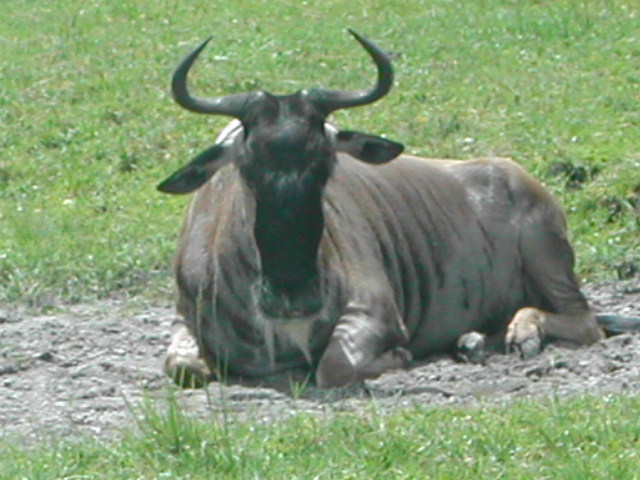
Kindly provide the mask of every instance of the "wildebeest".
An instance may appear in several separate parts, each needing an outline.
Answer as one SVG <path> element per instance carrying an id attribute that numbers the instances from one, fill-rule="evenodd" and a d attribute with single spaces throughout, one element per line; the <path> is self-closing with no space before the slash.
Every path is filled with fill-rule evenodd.
<path id="1" fill-rule="evenodd" d="M 317 384 L 326 387 L 340 386 L 406 365 L 412 359 L 449 348 L 470 331 L 504 332 L 506 344 L 526 356 L 537 353 L 544 338 L 557 338 L 581 344 L 590 344 L 604 337 L 573 273 L 574 255 L 568 240 L 564 213 L 550 194 L 518 164 L 507 158 L 483 158 L 471 160 L 428 159 L 402 154 L 403 145 L 380 137 L 338 129 L 325 121 L 333 111 L 374 103 L 388 93 L 394 80 L 390 57 L 368 39 L 352 32 L 377 65 L 377 83 L 368 89 L 349 91 L 309 89 L 282 96 L 260 91 L 207 99 L 192 96 L 185 85 L 188 71 L 209 40 L 197 47 L 179 64 L 172 78 L 173 97 L 183 107 L 194 112 L 235 117 L 213 145 L 158 186 L 162 192 L 185 193 L 196 191 L 185 218 L 177 248 L 175 270 L 182 321 L 176 323 L 166 361 L 166 372 L 184 383 L 203 383 L 218 371 L 254 378 L 305 366 L 314 370 Z"/>

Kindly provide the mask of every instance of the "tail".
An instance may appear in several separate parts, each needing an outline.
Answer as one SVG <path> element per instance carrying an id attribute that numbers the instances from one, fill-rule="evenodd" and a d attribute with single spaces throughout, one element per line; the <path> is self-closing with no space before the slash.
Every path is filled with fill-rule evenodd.
<path id="1" fill-rule="evenodd" d="M 601 315 L 596 315 L 597 322 L 605 331 L 608 335 L 612 335 L 636 331 L 640 331 L 640 317 L 623 316 L 614 314 L 603 314 Z"/>

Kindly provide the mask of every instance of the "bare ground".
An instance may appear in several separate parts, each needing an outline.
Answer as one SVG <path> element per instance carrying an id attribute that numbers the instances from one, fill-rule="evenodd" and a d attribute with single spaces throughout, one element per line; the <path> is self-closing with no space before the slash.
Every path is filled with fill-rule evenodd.
<path id="1" fill-rule="evenodd" d="M 135 424 L 130 408 L 146 396 L 163 401 L 172 389 L 162 373 L 162 366 L 174 310 L 170 303 L 150 305 L 140 301 L 109 300 L 93 304 L 68 306 L 47 314 L 32 315 L 20 308 L 0 310 L 0 436 L 34 439 L 51 437 L 110 436 L 123 427 Z M 413 405 L 447 405 L 504 402 L 520 397 L 570 396 L 585 393 L 599 395 L 640 391 L 640 333 L 628 333 L 611 337 L 588 348 L 570 349 L 550 344 L 537 358 L 525 362 L 514 355 L 493 354 L 484 366 L 457 363 L 447 356 L 435 357 L 407 371 L 391 372 L 377 379 L 349 388 L 327 391 L 286 378 L 273 379 L 268 385 L 252 386 L 211 384 L 207 390 L 185 390 L 178 395 L 186 409 L 198 415 L 211 415 L 224 410 L 234 418 L 249 418 L 253 421 L 269 421 L 286 417 L 301 411 L 323 414 L 339 410 L 358 410 L 374 401 L 381 410 Z M 640 278 L 629 281 L 587 286 L 585 290 L 595 310 L 640 317 Z"/>

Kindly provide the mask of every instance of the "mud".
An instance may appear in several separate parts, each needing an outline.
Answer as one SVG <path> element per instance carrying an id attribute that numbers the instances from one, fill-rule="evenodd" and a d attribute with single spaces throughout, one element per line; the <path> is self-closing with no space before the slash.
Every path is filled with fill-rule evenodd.
<path id="1" fill-rule="evenodd" d="M 25 308 L 0 309 L 0 436 L 34 439 L 89 436 L 108 437 L 135 423 L 131 408 L 146 397 L 162 403 L 173 389 L 161 370 L 175 308 L 168 300 L 163 304 L 126 300 L 109 300 L 89 305 L 71 305 L 35 315 Z M 640 333 L 627 333 L 611 337 L 590 347 L 574 349 L 550 344 L 540 356 L 525 362 L 514 355 L 493 354 L 484 366 L 458 363 L 446 356 L 435 357 L 407 371 L 390 372 L 377 379 L 347 388 L 328 391 L 304 383 L 304 378 L 278 378 L 260 386 L 210 384 L 207 390 L 185 390 L 178 393 L 179 401 L 188 412 L 210 418 L 222 412 L 233 419 L 267 422 L 304 412 L 327 414 L 334 411 L 356 411 L 370 406 L 373 401 L 378 409 L 387 410 L 413 405 L 462 405 L 482 403 L 502 403 L 521 397 L 564 397 L 586 393 L 600 395 L 640 391 Z M 630 281 L 585 286 L 585 290 L 595 310 L 640 317 L 640 277 Z"/>

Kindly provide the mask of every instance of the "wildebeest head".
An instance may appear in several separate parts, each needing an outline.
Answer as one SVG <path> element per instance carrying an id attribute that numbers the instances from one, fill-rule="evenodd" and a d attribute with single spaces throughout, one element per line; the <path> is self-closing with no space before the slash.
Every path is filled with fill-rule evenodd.
<path id="1" fill-rule="evenodd" d="M 401 153 L 403 145 L 382 138 L 352 131 L 341 131 L 325 123 L 327 116 L 336 110 L 364 105 L 374 102 L 387 94 L 393 84 L 393 72 L 389 57 L 369 40 L 352 31 L 354 36 L 375 62 L 378 72 L 376 84 L 368 89 L 350 91 L 319 89 L 302 90 L 290 95 L 275 95 L 262 91 L 236 94 L 208 99 L 192 96 L 185 85 L 188 71 L 209 40 L 207 40 L 185 57 L 174 73 L 172 83 L 173 98 L 183 107 L 194 112 L 230 116 L 240 121 L 241 125 L 214 145 L 197 156 L 191 163 L 179 170 L 158 186 L 159 190 L 170 193 L 188 193 L 200 187 L 225 164 L 234 163 L 256 200 L 254 235 L 260 256 L 262 277 L 258 287 L 258 305 L 265 315 L 272 318 L 289 318 L 309 316 L 318 312 L 322 305 L 317 255 L 324 223 L 322 205 L 323 190 L 337 160 L 336 151 L 343 151 L 367 163 L 380 164 L 391 160 Z"/>
<path id="2" fill-rule="evenodd" d="M 220 168 L 230 162 L 236 162 L 250 184 L 255 179 L 292 174 L 296 177 L 307 172 L 330 175 L 336 151 L 344 151 L 365 162 L 376 164 L 385 163 L 403 152 L 403 145 L 382 138 L 352 131 L 337 131 L 325 128 L 325 120 L 333 111 L 369 104 L 388 94 L 393 82 L 393 71 L 389 57 L 373 43 L 355 32 L 350 31 L 373 59 L 378 69 L 377 84 L 368 89 L 352 91 L 317 89 L 302 90 L 291 95 L 279 96 L 262 91 L 236 94 L 208 99 L 193 96 L 188 92 L 186 80 L 189 69 L 210 40 L 209 38 L 184 58 L 173 74 L 172 91 L 175 101 L 186 109 L 199 113 L 225 115 L 236 118 L 242 123 L 243 131 L 233 144 L 216 144 L 200 154 L 189 164 L 176 172 L 158 186 L 159 190 L 168 193 L 189 193 L 200 187 Z"/>

